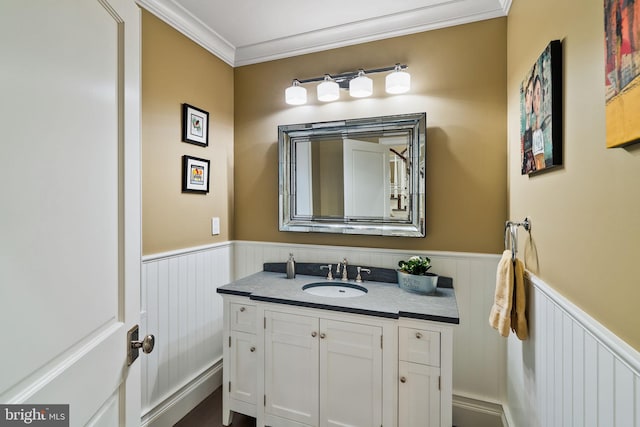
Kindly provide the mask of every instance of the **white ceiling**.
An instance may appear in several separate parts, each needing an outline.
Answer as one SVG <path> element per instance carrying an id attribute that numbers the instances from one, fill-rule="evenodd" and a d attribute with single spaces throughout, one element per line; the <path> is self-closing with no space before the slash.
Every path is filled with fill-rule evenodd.
<path id="1" fill-rule="evenodd" d="M 320 1 L 302 0 L 136 0 L 139 4 L 232 66 L 239 66 L 377 40 L 493 18 L 507 15 L 512 0 L 324 0 Z"/>

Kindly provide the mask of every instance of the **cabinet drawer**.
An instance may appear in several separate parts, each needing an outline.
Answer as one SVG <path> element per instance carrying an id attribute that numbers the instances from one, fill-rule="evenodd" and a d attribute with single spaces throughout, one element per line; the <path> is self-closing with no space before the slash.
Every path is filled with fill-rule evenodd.
<path id="1" fill-rule="evenodd" d="M 440 366 L 440 333 L 431 331 L 412 328 L 399 327 L 399 359 L 405 361 L 428 365 L 438 367 Z"/>
<path id="2" fill-rule="evenodd" d="M 251 333 L 256 333 L 256 306 L 252 305 L 236 303 L 230 303 L 230 330 Z"/>

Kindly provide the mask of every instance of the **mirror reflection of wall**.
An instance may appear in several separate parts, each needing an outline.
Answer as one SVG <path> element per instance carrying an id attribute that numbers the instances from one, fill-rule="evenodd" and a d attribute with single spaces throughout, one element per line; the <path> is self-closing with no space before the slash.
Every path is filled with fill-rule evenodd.
<path id="1" fill-rule="evenodd" d="M 314 216 L 329 217 L 342 217 L 344 214 L 344 185 L 343 174 L 342 141 L 339 139 L 328 139 L 326 140 L 313 140 L 312 145 L 313 167 L 313 184 Z"/>

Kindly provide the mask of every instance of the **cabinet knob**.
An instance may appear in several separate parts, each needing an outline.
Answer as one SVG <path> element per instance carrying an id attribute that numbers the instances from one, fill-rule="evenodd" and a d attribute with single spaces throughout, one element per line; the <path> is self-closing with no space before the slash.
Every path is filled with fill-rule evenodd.
<path id="1" fill-rule="evenodd" d="M 406 383 L 407 380 L 406 377 L 402 376 L 400 379 L 401 384 L 402 383 Z"/>
<path id="2" fill-rule="evenodd" d="M 419 339 L 423 338 L 422 337 L 422 334 L 419 332 L 416 333 L 416 338 Z"/>
<path id="3" fill-rule="evenodd" d="M 313 331 L 311 334 L 311 336 L 315 338 L 317 336 L 317 332 Z"/>
<path id="4" fill-rule="evenodd" d="M 255 352 L 256 349 L 255 346 L 253 346 L 250 348 L 250 352 Z"/>
<path id="5" fill-rule="evenodd" d="M 240 312 L 243 312 L 247 309 L 245 307 L 241 307 L 240 310 Z"/>
<path id="6" fill-rule="evenodd" d="M 320 336 L 321 339 L 323 339 L 327 336 L 323 333 L 321 333 Z"/>

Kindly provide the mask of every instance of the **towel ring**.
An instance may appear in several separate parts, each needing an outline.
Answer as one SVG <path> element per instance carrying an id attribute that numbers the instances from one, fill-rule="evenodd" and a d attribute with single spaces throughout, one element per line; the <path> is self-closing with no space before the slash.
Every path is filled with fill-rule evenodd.
<path id="1" fill-rule="evenodd" d="M 526 231 L 530 232 L 531 228 L 531 223 L 529 219 L 525 218 L 526 219 L 522 222 L 505 221 L 504 238 L 505 250 L 511 250 L 512 254 L 512 261 L 515 262 L 517 254 L 518 242 L 518 227 L 522 226 Z"/>

